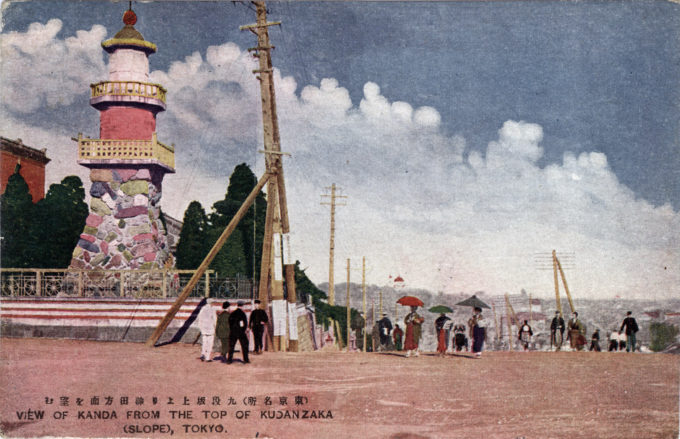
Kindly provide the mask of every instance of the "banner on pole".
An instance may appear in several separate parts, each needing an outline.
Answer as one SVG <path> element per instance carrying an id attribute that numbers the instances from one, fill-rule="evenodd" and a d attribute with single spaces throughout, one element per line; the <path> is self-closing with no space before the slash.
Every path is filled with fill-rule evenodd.
<path id="1" fill-rule="evenodd" d="M 282 235 L 283 239 L 283 264 L 286 265 L 294 264 L 294 261 L 292 257 L 292 251 L 290 243 L 290 233 L 286 233 Z"/>
<path id="2" fill-rule="evenodd" d="M 286 301 L 282 299 L 272 300 L 272 319 L 274 336 L 286 336 L 286 321 L 287 317 L 286 306 Z"/>
<path id="3" fill-rule="evenodd" d="M 277 233 L 273 233 L 274 258 L 274 280 L 279 281 L 283 280 L 283 271 L 281 257 L 281 234 Z"/>
<path id="4" fill-rule="evenodd" d="M 296 307 L 296 303 L 288 302 L 288 306 L 289 328 L 289 340 L 298 340 L 297 312 Z"/>

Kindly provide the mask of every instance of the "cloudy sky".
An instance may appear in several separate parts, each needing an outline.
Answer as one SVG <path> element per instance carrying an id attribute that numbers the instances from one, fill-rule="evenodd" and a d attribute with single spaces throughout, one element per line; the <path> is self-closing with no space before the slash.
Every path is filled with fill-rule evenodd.
<path id="1" fill-rule="evenodd" d="M 627 2 L 271 2 L 269 18 L 283 23 L 271 29 L 282 147 L 293 156 L 284 160 L 294 252 L 315 283 L 328 281 L 329 207 L 319 203 L 333 182 L 349 197 L 336 214 L 336 280 L 344 281 L 346 258 L 352 258 L 352 281 L 361 281 L 361 257 L 367 257 L 367 281 L 380 286 L 399 273 L 409 285 L 449 293 L 484 291 L 494 294 L 517 293 L 523 288 L 536 296 L 554 297 L 552 276 L 535 258 L 554 249 L 571 259 L 566 275 L 574 297 L 666 298 L 680 292 L 680 4 L 660 0 Z M 251 71 L 257 66 L 246 49 L 255 45 L 255 35 L 237 29 L 256 20 L 247 3 L 174 2 L 132 2 L 139 19 L 136 28 L 159 49 L 150 59 L 152 80 L 168 88 L 168 110 L 158 116 L 158 139 L 176 145 L 176 174 L 165 176 L 163 210 L 180 219 L 191 200 L 199 200 L 207 210 L 225 194 L 229 174 L 238 163 L 247 162 L 259 176 L 263 170 L 259 85 Z M 98 138 L 98 112 L 88 105 L 90 83 L 107 79 L 106 56 L 99 43 L 119 31 L 127 1 L 4 1 L 2 5 L 0 134 L 48 151 L 48 184 L 75 173 L 89 183 L 87 171 L 77 165 L 75 143 L 69 139 L 79 132 Z"/>

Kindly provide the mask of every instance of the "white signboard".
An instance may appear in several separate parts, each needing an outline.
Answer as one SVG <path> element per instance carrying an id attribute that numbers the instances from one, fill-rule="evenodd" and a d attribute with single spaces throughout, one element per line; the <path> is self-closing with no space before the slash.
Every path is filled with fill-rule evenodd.
<path id="1" fill-rule="evenodd" d="M 272 300 L 272 315 L 274 336 L 285 336 L 286 332 L 286 316 L 287 318 L 286 305 L 287 301 L 282 299 Z"/>
<path id="2" fill-rule="evenodd" d="M 296 304 L 288 302 L 288 306 L 289 328 L 289 340 L 298 340 L 297 314 L 296 308 Z"/>

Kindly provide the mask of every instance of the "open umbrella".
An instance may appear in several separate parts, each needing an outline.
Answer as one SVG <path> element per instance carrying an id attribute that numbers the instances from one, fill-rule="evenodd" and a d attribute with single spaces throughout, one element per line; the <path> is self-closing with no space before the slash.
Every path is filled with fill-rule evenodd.
<path id="1" fill-rule="evenodd" d="M 490 309 L 490 307 L 474 295 L 469 298 L 456 304 L 458 306 L 467 306 L 471 307 L 488 308 Z"/>
<path id="2" fill-rule="evenodd" d="M 397 303 L 406 306 L 422 306 L 425 304 L 419 298 L 412 296 L 404 296 L 397 300 Z"/>
<path id="3" fill-rule="evenodd" d="M 453 311 L 450 307 L 443 305 L 436 305 L 438 306 L 431 307 L 428 311 L 432 312 L 433 313 L 452 313 Z"/>

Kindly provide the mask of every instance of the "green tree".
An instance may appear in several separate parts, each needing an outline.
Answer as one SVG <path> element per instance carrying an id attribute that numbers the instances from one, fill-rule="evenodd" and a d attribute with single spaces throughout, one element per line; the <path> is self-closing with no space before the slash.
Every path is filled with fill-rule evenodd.
<path id="1" fill-rule="evenodd" d="M 675 325 L 663 322 L 655 322 L 650 324 L 650 332 L 651 340 L 650 349 L 655 352 L 659 352 L 665 350 L 668 346 L 677 341 L 679 330 Z"/>
<path id="2" fill-rule="evenodd" d="M 231 272 L 228 276 L 239 274 L 258 279 L 266 213 L 266 199 L 261 190 L 256 199 L 225 244 L 225 246 L 216 257 L 211 267 L 224 276 Z M 213 244 L 221 234 L 257 184 L 257 179 L 247 164 L 243 163 L 236 166 L 230 177 L 226 195 L 224 199 L 214 203 L 212 212 L 210 216 L 209 241 Z"/>
<path id="3" fill-rule="evenodd" d="M 196 269 L 204 259 L 210 249 L 207 245 L 207 233 L 208 221 L 207 216 L 201 204 L 197 201 L 192 201 L 185 212 L 182 226 L 176 252 L 176 267 L 179 269 Z"/>
<path id="4" fill-rule="evenodd" d="M 297 295 L 301 300 L 309 295 L 312 297 L 312 303 L 315 309 L 316 320 L 326 328 L 329 326 L 331 319 L 337 321 L 340 327 L 340 331 L 339 338 L 342 344 L 346 346 L 346 341 L 347 309 L 343 306 L 332 306 L 327 303 L 327 295 L 314 284 L 300 267 L 300 261 L 296 261 L 295 266 L 295 278 Z M 350 307 L 350 323 L 354 322 L 363 321 L 358 310 Z"/>
<path id="5" fill-rule="evenodd" d="M 30 226 L 33 241 L 29 252 L 32 266 L 39 268 L 65 268 L 69 265 L 73 250 L 77 244 L 80 234 L 83 230 L 89 210 L 85 200 L 85 191 L 81 179 L 76 176 L 67 176 L 58 184 L 51 184 L 44 199 L 40 200 L 35 206 L 35 213 Z"/>
<path id="6" fill-rule="evenodd" d="M 31 266 L 29 251 L 32 240 L 30 226 L 34 208 L 32 198 L 27 184 L 24 179 L 19 173 L 19 165 L 10 177 L 0 203 L 0 234 L 1 238 L 0 251 L 2 268 L 25 268 Z"/>
<path id="7" fill-rule="evenodd" d="M 247 271 L 247 266 L 246 253 L 243 247 L 243 240 L 241 231 L 236 227 L 215 257 L 210 266 L 220 277 L 235 277 L 238 275 L 244 275 Z M 208 240 L 211 248 L 223 232 L 224 228 L 211 228 L 208 232 Z"/>

